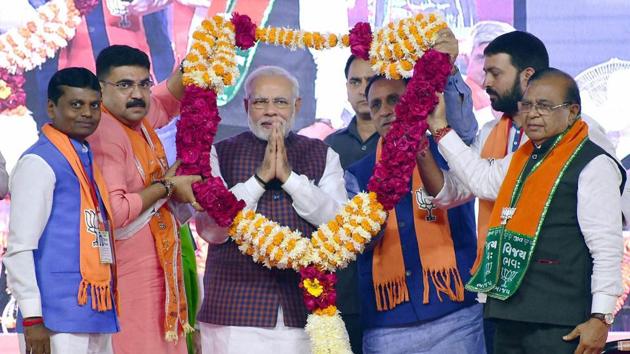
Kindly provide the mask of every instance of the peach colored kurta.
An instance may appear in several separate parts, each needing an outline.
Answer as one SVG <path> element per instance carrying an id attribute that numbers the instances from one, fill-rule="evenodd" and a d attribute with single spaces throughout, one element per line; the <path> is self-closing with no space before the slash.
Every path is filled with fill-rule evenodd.
<path id="1" fill-rule="evenodd" d="M 155 248 L 154 240 L 148 224 L 128 239 L 116 241 L 116 255 L 120 304 L 120 321 L 121 331 L 113 336 L 114 354 L 136 354 L 140 353 L 163 354 L 186 354 L 186 339 L 182 335 L 176 344 L 165 342 L 164 337 L 165 281 Z M 130 141 L 123 129 L 113 116 L 103 113 L 98 130 L 88 139 L 94 152 L 95 160 L 103 173 L 109 192 L 115 228 L 125 227 L 141 214 L 142 202 L 138 192 L 144 189 L 144 182 L 136 166 Z M 165 82 L 153 88 L 148 118 L 154 129 L 165 125 L 175 116 L 179 114 L 180 102 L 169 92 Z"/>

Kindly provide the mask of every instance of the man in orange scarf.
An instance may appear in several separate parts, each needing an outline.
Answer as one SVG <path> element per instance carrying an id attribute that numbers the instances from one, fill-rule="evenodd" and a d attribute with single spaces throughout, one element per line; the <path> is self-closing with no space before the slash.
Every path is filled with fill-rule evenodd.
<path id="1" fill-rule="evenodd" d="M 551 68 L 538 71 L 529 78 L 529 83 L 519 106 L 525 132 L 530 140 L 514 153 L 501 160 L 482 160 L 449 131 L 439 141 L 440 152 L 448 160 L 451 171 L 444 173 L 441 194 L 448 189 L 457 189 L 459 200 L 466 200 L 467 189 L 481 198 L 496 200 L 489 219 L 489 230 L 473 269 L 474 274 L 466 287 L 471 290 L 485 293 L 488 297 L 485 316 L 496 320 L 495 351 L 503 353 L 600 353 L 605 343 L 617 297 L 621 292 L 621 262 L 623 247 L 621 228 L 621 194 L 625 180 L 625 172 L 615 159 L 590 140 L 588 127 L 580 117 L 580 94 L 575 82 L 567 73 Z M 429 123 L 432 132 L 436 133 L 446 126 L 443 108 L 439 107 Z"/>
<path id="2" fill-rule="evenodd" d="M 181 260 L 181 245 L 177 231 L 179 226 L 167 202 L 172 197 L 178 201 L 198 207 L 190 184 L 200 180 L 200 176 L 174 176 L 177 164 L 169 168 L 163 147 L 154 130 L 166 124 L 179 113 L 179 100 L 184 93 L 179 70 L 166 81 L 152 89 L 149 57 L 139 49 L 115 44 L 103 50 L 96 60 L 97 73 L 103 92 L 103 111 L 101 124 L 90 140 L 95 152 L 95 160 L 103 171 L 113 209 L 113 223 L 116 230 L 116 236 L 121 312 L 121 333 L 113 337 L 113 348 L 118 353 L 186 353 L 186 343 L 182 334 L 191 330 L 188 319 Z"/>
<path id="3" fill-rule="evenodd" d="M 413 174 L 412 191 L 399 202 L 390 212 L 383 236 L 372 242 L 371 247 L 358 257 L 358 274 L 361 297 L 361 315 L 364 326 L 363 353 L 485 353 L 481 304 L 476 304 L 473 293 L 465 291 L 463 285 L 470 277 L 469 270 L 474 260 L 476 245 L 473 204 L 467 203 L 451 210 L 437 209 L 426 192 L 427 187 L 420 176 L 421 171 L 417 167 Z M 372 119 L 380 136 L 385 137 L 396 118 L 394 108 L 406 90 L 406 83 L 402 80 L 389 80 L 382 76 L 375 76 L 370 80 L 366 89 L 366 95 Z M 379 143 L 376 153 L 371 153 L 348 168 L 346 178 L 347 188 L 351 194 L 366 189 L 375 164 L 381 157 Z M 469 89 L 463 93 L 468 96 L 462 100 L 459 95 L 447 95 L 451 112 L 470 112 L 470 115 L 450 116 L 450 122 L 461 130 L 466 119 L 473 119 Z"/>
<path id="4" fill-rule="evenodd" d="M 20 309 L 18 331 L 25 333 L 20 339 L 21 351 L 39 354 L 50 353 L 112 353 L 111 334 L 119 331 L 115 268 L 116 261 L 113 247 L 111 215 L 106 187 L 98 167 L 93 164 L 92 151 L 85 139 L 95 131 L 100 120 L 101 93 L 98 81 L 94 74 L 83 68 L 68 68 L 57 72 L 51 79 L 48 86 L 48 114 L 53 123 L 44 126 L 39 140 L 25 152 L 18 162 L 11 178 L 11 213 L 7 255 L 4 260 L 12 290 Z"/>

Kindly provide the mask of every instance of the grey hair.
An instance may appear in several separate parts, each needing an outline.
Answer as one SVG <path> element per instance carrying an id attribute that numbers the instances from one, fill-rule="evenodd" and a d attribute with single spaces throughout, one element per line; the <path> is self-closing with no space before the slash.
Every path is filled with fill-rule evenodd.
<path id="1" fill-rule="evenodd" d="M 293 99 L 297 99 L 299 96 L 299 83 L 296 77 L 283 68 L 276 66 L 262 66 L 257 68 L 249 74 L 244 84 L 245 96 L 248 99 L 251 92 L 253 83 L 256 79 L 260 77 L 271 76 L 278 76 L 286 78 L 291 83 L 292 87 L 292 91 Z"/>
<path id="2" fill-rule="evenodd" d="M 484 43 L 489 43 L 497 37 L 506 33 L 515 31 L 514 27 L 507 23 L 498 21 L 480 21 L 474 25 L 471 32 L 472 44 L 472 49 Z"/>

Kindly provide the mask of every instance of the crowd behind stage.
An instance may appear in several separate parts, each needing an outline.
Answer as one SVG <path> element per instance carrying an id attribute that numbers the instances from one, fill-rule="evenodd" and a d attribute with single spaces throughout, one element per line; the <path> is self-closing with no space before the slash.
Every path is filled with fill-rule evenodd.
<path id="1" fill-rule="evenodd" d="M 465 79 L 455 64 L 460 53 L 456 36 L 448 28 L 440 31 L 433 49 L 448 56 L 452 68 L 427 120 L 428 132 L 414 155 L 409 189 L 388 213 L 382 230 L 347 268 L 337 271 L 336 300 L 353 353 L 602 353 L 624 290 L 624 222 L 630 214 L 625 169 L 599 123 L 583 113 L 579 85 L 561 68 L 550 67 L 546 45 L 534 35 L 494 21 L 478 23 Z M 255 262 L 228 236 L 228 230 L 206 213 L 194 188 L 201 174 L 176 174 L 181 162 L 167 158 L 175 149 L 172 135 L 158 133 L 180 115 L 185 90 L 179 68 L 162 82 L 155 82 L 148 53 L 127 45 L 111 45 L 97 55 L 93 72 L 81 66 L 57 70 L 46 86 L 48 123 L 42 127 L 39 139 L 23 153 L 10 175 L 0 168 L 0 196 L 11 195 L 9 231 L 3 262 L 8 287 L 19 308 L 16 324 L 22 353 L 311 353 L 311 340 L 306 329 L 308 312 L 301 287 L 320 290 L 322 285 L 301 282 L 300 274 L 290 269 L 271 269 Z M 323 121 L 297 133 L 292 128 L 301 108 L 300 84 L 293 73 L 274 65 L 254 67 L 245 79 L 242 117 L 250 129 L 214 144 L 201 158 L 208 158 L 214 174 L 244 206 L 308 236 L 334 217 L 346 200 L 368 189 L 374 169 L 382 161 L 384 142 L 404 110 L 406 89 L 417 89 L 409 81 L 376 74 L 368 61 L 353 55 L 348 58 L 344 71 L 348 100 L 355 113 L 348 126 L 335 132 Z M 207 243 L 202 280 L 198 277 L 195 233 Z"/>

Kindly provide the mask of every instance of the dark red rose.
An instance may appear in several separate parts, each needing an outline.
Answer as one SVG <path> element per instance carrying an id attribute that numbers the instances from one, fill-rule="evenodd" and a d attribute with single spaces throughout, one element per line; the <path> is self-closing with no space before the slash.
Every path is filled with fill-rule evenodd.
<path id="1" fill-rule="evenodd" d="M 359 22 L 349 31 L 349 38 L 350 48 L 353 55 L 364 60 L 369 60 L 369 53 L 372 42 L 373 37 L 371 29 L 370 24 L 365 22 Z"/>
<path id="2" fill-rule="evenodd" d="M 240 48 L 244 50 L 254 46 L 256 39 L 256 24 L 252 22 L 250 17 L 246 15 L 241 15 L 235 12 L 232 17 L 231 21 L 235 28 L 235 39 L 236 45 Z"/>

